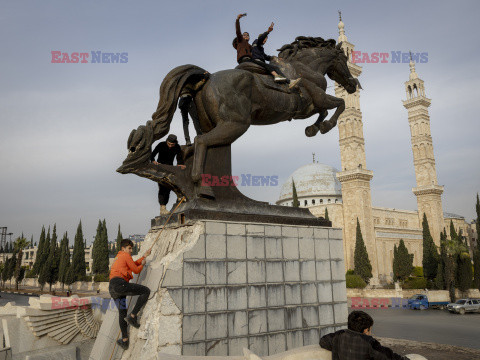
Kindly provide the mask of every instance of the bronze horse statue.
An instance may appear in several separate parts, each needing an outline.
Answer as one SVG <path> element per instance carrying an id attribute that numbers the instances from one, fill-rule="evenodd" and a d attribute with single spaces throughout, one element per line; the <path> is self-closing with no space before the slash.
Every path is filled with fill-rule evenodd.
<path id="1" fill-rule="evenodd" d="M 193 157 L 190 168 L 181 171 L 187 173 L 194 187 L 199 187 L 201 176 L 205 170 L 205 162 L 208 149 L 231 144 L 246 132 L 251 125 L 269 125 L 294 119 L 305 119 L 319 113 L 318 119 L 304 130 L 307 136 L 314 136 L 317 132 L 326 133 L 336 125 L 339 116 L 345 108 L 344 100 L 326 93 L 327 83 L 325 75 L 345 88 L 348 93 L 354 93 L 360 84 L 357 79 L 353 78 L 347 66 L 347 57 L 341 47 L 341 42 L 337 46 L 334 40 L 324 40 L 319 37 L 297 37 L 293 43 L 285 45 L 280 49 L 278 57 L 273 58 L 272 63 L 280 68 L 284 74 L 290 78 L 301 78 L 298 88 L 289 90 L 287 85 L 276 84 L 271 75 L 264 73 L 261 67 L 252 63 L 243 63 L 235 69 L 221 71 L 211 74 L 195 65 L 182 65 L 171 70 L 162 82 L 160 89 L 160 98 L 157 109 L 150 120 L 146 124 L 131 132 L 127 144 L 129 153 L 122 165 L 117 171 L 121 173 L 135 173 L 159 182 L 152 166 L 141 174 L 135 170 L 150 163 L 151 146 L 156 141 L 168 134 L 179 97 L 188 93 L 193 97 L 196 106 L 200 124 L 203 134 L 195 137 L 194 144 L 183 148 L 185 158 Z M 162 182 L 171 185 L 175 191 L 175 181 L 165 173 L 179 173 L 179 168 L 164 166 Z M 202 186 L 202 190 L 196 194 L 215 197 L 208 186 Z M 336 109 L 330 120 L 324 120 L 329 109 Z"/>

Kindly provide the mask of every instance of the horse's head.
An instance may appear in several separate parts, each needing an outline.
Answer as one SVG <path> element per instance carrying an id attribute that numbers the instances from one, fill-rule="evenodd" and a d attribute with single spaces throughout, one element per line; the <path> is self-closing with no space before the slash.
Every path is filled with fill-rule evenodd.
<path id="1" fill-rule="evenodd" d="M 332 60 L 331 64 L 327 70 L 327 74 L 330 78 L 338 83 L 346 89 L 349 94 L 356 92 L 357 86 L 361 88 L 359 81 L 351 75 L 350 71 L 347 64 L 348 59 L 341 47 L 342 43 L 341 42 L 333 48 L 335 54 Z"/>
<path id="2" fill-rule="evenodd" d="M 151 146 L 153 142 L 153 133 L 151 121 L 148 121 L 146 125 L 139 126 L 136 130 L 132 130 L 127 142 L 128 154 L 121 167 L 117 168 L 117 172 L 124 174 L 132 172 L 134 168 L 149 162 L 151 151 Z"/>

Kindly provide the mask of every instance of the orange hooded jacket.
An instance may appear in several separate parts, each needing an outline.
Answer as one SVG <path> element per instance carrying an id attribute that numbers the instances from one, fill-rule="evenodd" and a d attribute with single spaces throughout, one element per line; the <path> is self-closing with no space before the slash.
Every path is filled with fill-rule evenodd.
<path id="1" fill-rule="evenodd" d="M 133 278 L 132 272 L 138 274 L 143 269 L 143 265 L 140 264 L 144 258 L 143 256 L 134 262 L 131 255 L 123 251 L 119 251 L 112 265 L 109 278 L 111 279 L 115 277 L 119 277 L 123 279 L 128 282 Z"/>

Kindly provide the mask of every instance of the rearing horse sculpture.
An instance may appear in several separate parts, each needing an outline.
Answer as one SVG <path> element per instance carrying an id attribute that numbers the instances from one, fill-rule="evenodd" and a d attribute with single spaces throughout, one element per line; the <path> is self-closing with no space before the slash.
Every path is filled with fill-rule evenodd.
<path id="1" fill-rule="evenodd" d="M 124 173 L 132 172 L 134 168 L 148 162 L 153 142 L 167 135 L 180 96 L 189 93 L 194 99 L 197 109 L 200 124 L 203 134 L 196 137 L 192 146 L 186 147 L 183 154 L 187 158 L 193 154 L 193 161 L 191 169 L 191 178 L 194 184 L 199 184 L 204 167 L 207 148 L 231 144 L 248 130 L 251 125 L 269 125 L 293 119 L 305 119 L 319 113 L 317 121 L 305 129 L 306 136 L 314 136 L 317 132 L 326 133 L 336 125 L 339 116 L 345 108 L 343 99 L 326 94 L 327 83 L 325 75 L 344 87 L 348 93 L 354 93 L 360 84 L 357 79 L 353 78 L 347 66 L 347 58 L 341 47 L 341 43 L 335 46 L 335 40 L 324 40 L 318 37 L 297 37 L 295 41 L 282 47 L 277 58 L 273 58 L 272 63 L 279 67 L 290 78 L 302 77 L 298 89 L 289 90 L 287 86 L 275 84 L 272 77 L 267 74 L 261 74 L 261 68 L 251 63 L 243 63 L 235 69 L 221 71 L 211 74 L 194 65 L 185 65 L 177 67 L 170 71 L 161 84 L 159 104 L 150 121 L 131 132 L 128 141 L 129 153 L 123 164 L 117 171 Z M 324 121 L 328 109 L 336 109 L 331 118 Z M 203 187 L 203 194 L 209 194 L 208 188 Z"/>

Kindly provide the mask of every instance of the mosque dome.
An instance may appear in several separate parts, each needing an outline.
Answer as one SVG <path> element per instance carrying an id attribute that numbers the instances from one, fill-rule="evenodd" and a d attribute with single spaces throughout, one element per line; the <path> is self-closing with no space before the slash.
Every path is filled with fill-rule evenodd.
<path id="1" fill-rule="evenodd" d="M 292 179 L 294 182 L 301 208 L 316 205 L 341 202 L 341 187 L 340 183 L 336 177 L 337 169 L 328 165 L 317 163 L 313 163 L 302 166 L 293 172 L 282 186 L 279 199 L 276 203 L 279 205 L 292 206 L 293 201 L 292 192 Z"/>

